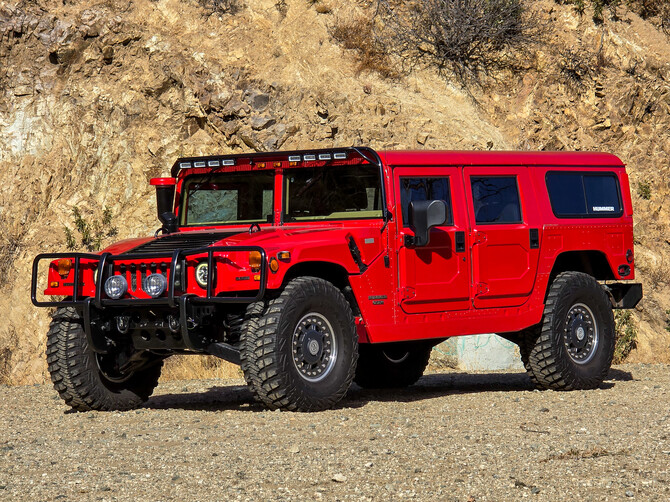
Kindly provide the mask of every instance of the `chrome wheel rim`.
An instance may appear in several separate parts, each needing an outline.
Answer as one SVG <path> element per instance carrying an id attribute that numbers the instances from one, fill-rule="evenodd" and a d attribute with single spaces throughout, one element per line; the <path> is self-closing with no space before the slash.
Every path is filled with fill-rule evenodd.
<path id="1" fill-rule="evenodd" d="M 396 351 L 396 354 L 392 351 L 387 350 L 383 350 L 382 353 L 386 359 L 390 362 L 394 364 L 399 364 L 405 361 L 409 357 L 410 353 L 406 350 Z"/>
<path id="2" fill-rule="evenodd" d="M 294 366 L 302 378 L 311 382 L 317 382 L 325 378 L 333 369 L 337 359 L 338 348 L 333 329 L 329 321 L 321 313 L 311 312 L 301 318 L 298 322 L 292 336 L 292 358 Z"/>
<path id="3" fill-rule="evenodd" d="M 568 354 L 572 361 L 578 364 L 586 364 L 592 360 L 597 351 L 599 343 L 599 335 L 598 326 L 594 315 L 591 309 L 586 305 L 581 302 L 572 306 L 567 313 L 564 326 L 563 338 Z"/>

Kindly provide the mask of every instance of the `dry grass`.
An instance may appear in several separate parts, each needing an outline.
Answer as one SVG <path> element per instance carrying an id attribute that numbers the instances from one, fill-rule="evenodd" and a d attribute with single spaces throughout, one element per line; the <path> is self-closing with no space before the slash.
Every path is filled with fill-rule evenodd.
<path id="1" fill-rule="evenodd" d="M 399 71 L 395 68 L 383 43 L 378 40 L 374 32 L 373 22 L 367 17 L 359 16 L 351 19 L 338 19 L 330 29 L 331 36 L 346 49 L 355 51 L 358 59 L 357 71 L 374 71 L 387 78 L 398 78 Z"/>
<path id="2" fill-rule="evenodd" d="M 10 384 L 10 374 L 12 367 L 11 361 L 13 353 L 13 349 L 17 346 L 19 341 L 18 336 L 14 327 L 10 325 L 7 330 L 6 336 L 0 339 L 0 384 Z"/>
<path id="3" fill-rule="evenodd" d="M 0 286 L 5 284 L 10 274 L 15 260 L 21 248 L 21 236 L 13 234 L 9 234 L 7 235 L 0 235 Z"/>
<path id="4" fill-rule="evenodd" d="M 165 364 L 161 377 L 161 381 L 178 380 L 207 379 L 229 379 L 242 378 L 243 375 L 239 366 L 229 363 L 213 356 L 172 356 L 166 360 Z"/>

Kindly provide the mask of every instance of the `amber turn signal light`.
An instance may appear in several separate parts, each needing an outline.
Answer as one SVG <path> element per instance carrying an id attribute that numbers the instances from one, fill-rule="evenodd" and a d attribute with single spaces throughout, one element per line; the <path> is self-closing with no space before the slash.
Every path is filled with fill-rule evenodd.
<path id="1" fill-rule="evenodd" d="M 269 267 L 272 272 L 275 273 L 278 271 L 279 267 L 278 261 L 274 258 L 271 258 L 269 262 Z"/>
<path id="2" fill-rule="evenodd" d="M 260 252 L 258 251 L 251 251 L 249 254 L 249 264 L 252 270 L 256 269 L 256 270 L 260 269 L 262 261 L 262 257 Z"/>
<path id="3" fill-rule="evenodd" d="M 73 264 L 71 259 L 66 258 L 58 259 L 56 266 L 58 274 L 64 279 L 68 276 L 72 268 Z"/>
<path id="4" fill-rule="evenodd" d="M 282 251 L 277 253 L 277 259 L 284 262 L 289 262 L 291 258 L 291 253 L 288 251 Z"/>

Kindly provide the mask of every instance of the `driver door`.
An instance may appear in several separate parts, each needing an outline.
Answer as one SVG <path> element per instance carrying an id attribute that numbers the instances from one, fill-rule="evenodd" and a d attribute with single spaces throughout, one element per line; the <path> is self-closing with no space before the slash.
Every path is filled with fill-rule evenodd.
<path id="1" fill-rule="evenodd" d="M 461 178 L 461 168 L 454 167 L 408 168 L 394 168 L 394 185 L 396 205 L 399 292 L 400 305 L 405 313 L 412 314 L 468 309 L 470 305 L 470 258 L 464 196 Z M 414 233 L 408 223 L 408 208 L 411 201 L 440 199 L 447 204 L 447 220 L 443 225 L 433 228 L 430 233 L 430 241 L 427 246 L 419 247 L 410 244 Z"/>

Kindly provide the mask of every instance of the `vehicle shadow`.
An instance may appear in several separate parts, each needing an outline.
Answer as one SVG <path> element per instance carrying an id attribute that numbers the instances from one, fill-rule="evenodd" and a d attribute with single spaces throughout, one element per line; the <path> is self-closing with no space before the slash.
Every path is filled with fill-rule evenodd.
<path id="1" fill-rule="evenodd" d="M 400 389 L 365 389 L 353 384 L 346 396 L 334 409 L 360 408 L 370 402 L 413 402 L 438 398 L 456 394 L 473 394 L 487 392 L 521 392 L 535 390 L 525 372 L 479 373 L 448 372 L 424 375 L 417 383 L 409 387 Z M 228 410 L 258 412 L 266 411 L 264 407 L 257 403 L 246 386 L 239 385 L 214 386 L 203 392 L 175 393 L 152 396 L 143 407 L 151 409 L 174 409 L 216 411 Z M 626 371 L 611 369 L 605 381 L 601 384 L 600 389 L 608 389 L 614 387 L 617 381 L 628 381 L 633 380 L 632 374 Z"/>

